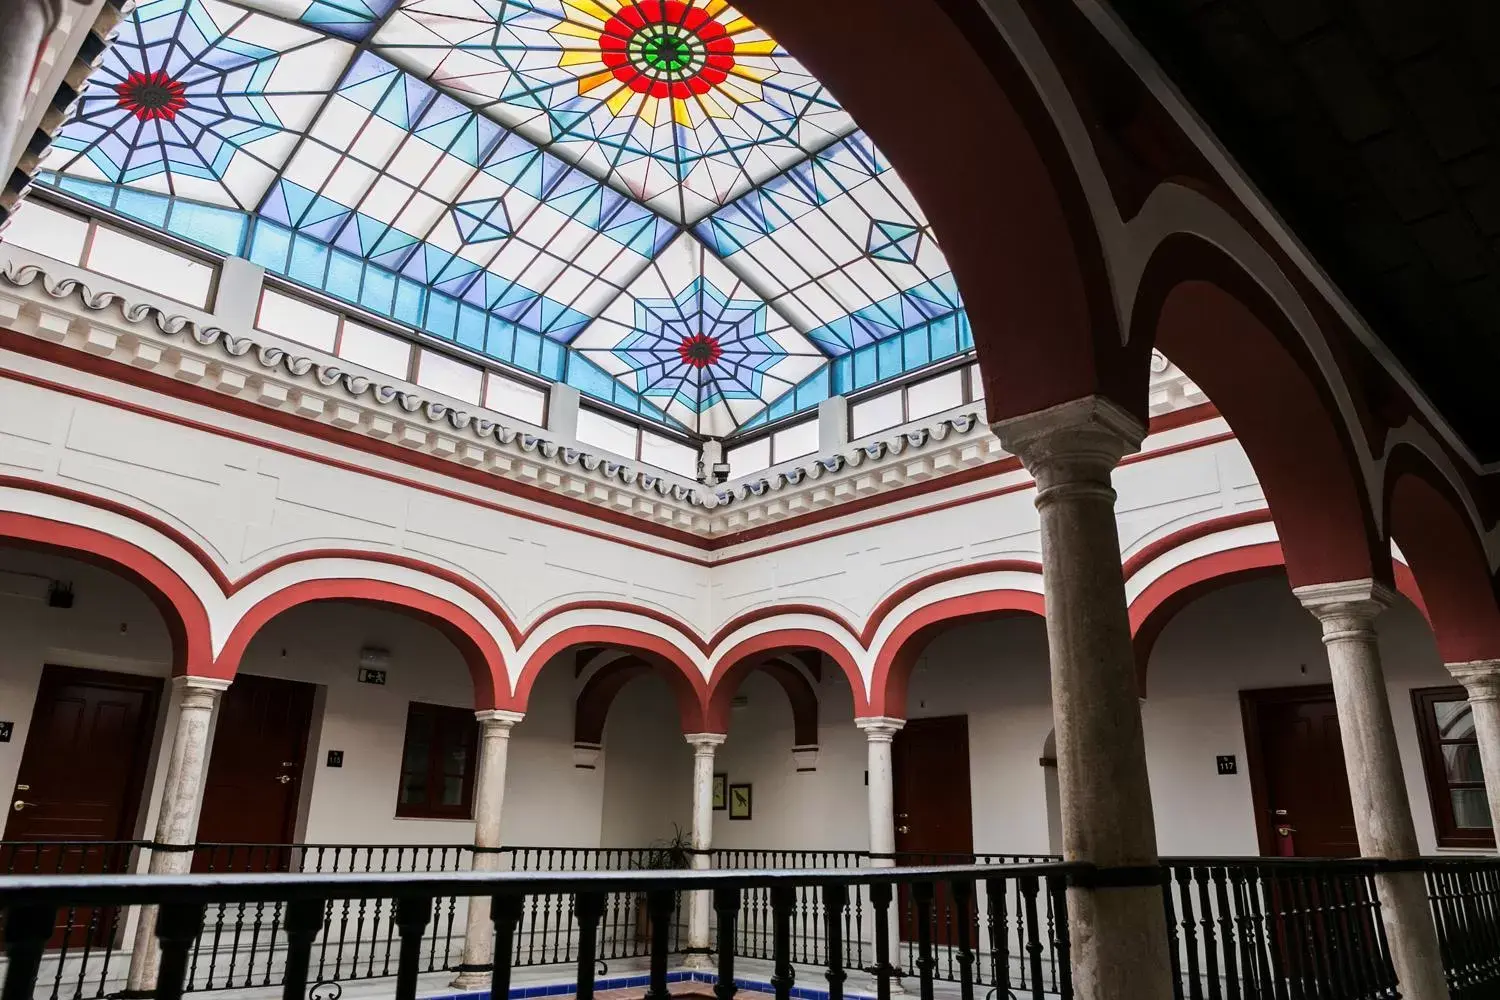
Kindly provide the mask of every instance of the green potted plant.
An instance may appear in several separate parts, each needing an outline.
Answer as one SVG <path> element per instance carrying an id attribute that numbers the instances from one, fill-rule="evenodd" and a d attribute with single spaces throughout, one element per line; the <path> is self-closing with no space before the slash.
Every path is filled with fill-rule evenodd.
<path id="1" fill-rule="evenodd" d="M 633 858 L 630 863 L 631 869 L 664 871 L 673 870 L 684 870 L 691 867 L 692 849 L 690 836 L 678 825 L 674 823 L 672 836 L 652 842 L 641 856 Z M 650 924 L 645 892 L 636 894 L 635 907 L 635 920 L 636 938 L 638 942 L 649 942 Z"/>

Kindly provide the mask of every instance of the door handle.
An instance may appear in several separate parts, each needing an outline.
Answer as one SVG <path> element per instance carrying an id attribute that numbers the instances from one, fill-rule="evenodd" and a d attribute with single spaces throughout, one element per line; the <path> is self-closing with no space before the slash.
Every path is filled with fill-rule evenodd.
<path id="1" fill-rule="evenodd" d="M 284 768 L 292 768 L 298 766 L 297 761 L 283 761 L 281 765 Z"/>
<path id="2" fill-rule="evenodd" d="M 1288 825 L 1277 825 L 1276 831 L 1278 836 L 1285 837 L 1290 835 L 1296 831 L 1295 828 Z"/>
<path id="3" fill-rule="evenodd" d="M 904 835 L 909 833 L 909 827 L 905 825 L 901 825 L 896 828 L 896 832 Z"/>
<path id="4" fill-rule="evenodd" d="M 276 777 L 275 780 L 284 785 L 291 782 L 292 778 L 289 776 L 284 774 Z"/>
<path id="5" fill-rule="evenodd" d="M 19 799 L 16 799 L 13 803 L 12 808 L 14 811 L 19 812 L 29 807 L 35 807 L 36 803 L 27 802 Z"/>

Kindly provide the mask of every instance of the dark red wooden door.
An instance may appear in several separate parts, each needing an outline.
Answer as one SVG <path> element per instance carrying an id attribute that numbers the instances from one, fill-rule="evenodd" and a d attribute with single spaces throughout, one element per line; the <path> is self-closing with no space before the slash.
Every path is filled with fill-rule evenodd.
<path id="1" fill-rule="evenodd" d="M 5 841 L 47 843 L 43 845 L 12 844 L 0 849 L 0 872 L 91 873 L 124 871 L 131 859 L 131 847 L 117 842 L 133 839 L 162 687 L 161 679 L 49 665 L 44 668 L 15 786 L 6 806 Z M 63 918 L 52 944 L 101 941 L 113 932 L 114 911 L 80 911 Z"/>
<path id="2" fill-rule="evenodd" d="M 1292 857 L 1349 857 L 1359 853 L 1336 708 L 1331 689 L 1316 687 L 1255 693 L 1258 728 L 1259 768 L 1264 800 L 1263 849 L 1268 854 Z"/>
<path id="3" fill-rule="evenodd" d="M 218 714 L 197 837 L 198 842 L 239 846 L 199 851 L 195 859 L 194 870 L 278 871 L 287 867 L 290 851 L 256 846 L 289 844 L 294 836 L 315 691 L 312 684 L 240 673 L 223 696 Z"/>
<path id="4" fill-rule="evenodd" d="M 973 860 L 973 836 L 967 716 L 948 716 L 910 720 L 896 735 L 893 746 L 893 788 L 898 864 L 958 864 Z M 941 885 L 935 895 L 933 922 L 934 941 L 939 944 L 955 943 L 956 918 L 947 886 Z M 901 890 L 902 940 L 916 941 L 915 912 L 905 889 Z"/>

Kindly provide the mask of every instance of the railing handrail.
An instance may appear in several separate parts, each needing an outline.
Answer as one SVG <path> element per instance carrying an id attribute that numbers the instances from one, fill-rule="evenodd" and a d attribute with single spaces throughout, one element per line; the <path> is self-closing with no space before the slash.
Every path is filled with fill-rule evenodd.
<path id="1" fill-rule="evenodd" d="M 680 890 L 765 888 L 781 885 L 839 885 L 1017 877 L 1074 876 L 1094 870 L 1090 864 L 1061 862 L 1035 865 L 935 866 L 848 869 L 648 870 L 533 872 L 369 873 L 306 874 L 294 873 L 257 874 L 0 876 L 0 905 L 118 905 L 174 902 L 239 903 L 270 902 L 295 898 L 348 899 L 378 895 L 392 897 L 475 895 L 484 892 L 531 895 L 583 892 L 644 892 L 655 888 Z"/>

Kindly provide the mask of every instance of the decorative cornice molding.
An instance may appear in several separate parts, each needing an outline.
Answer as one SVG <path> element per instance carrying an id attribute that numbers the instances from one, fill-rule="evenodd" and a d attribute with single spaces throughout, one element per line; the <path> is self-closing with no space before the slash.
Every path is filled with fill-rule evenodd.
<path id="1" fill-rule="evenodd" d="M 27 251 L 16 250 L 11 261 L 0 261 L 0 323 L 22 334 L 118 362 L 296 416 L 444 459 L 573 499 L 708 538 L 718 538 L 999 461 L 1007 455 L 974 406 L 856 442 L 831 455 L 814 455 L 760 477 L 712 490 L 508 426 L 493 412 L 433 399 L 411 383 L 390 383 L 216 326 L 207 312 L 131 299 L 117 291 L 97 290 L 76 273 L 59 277 Z M 1163 364 L 1153 391 L 1169 387 L 1174 409 L 1195 403 L 1181 374 Z M 57 271 L 78 270 L 57 263 Z"/>

